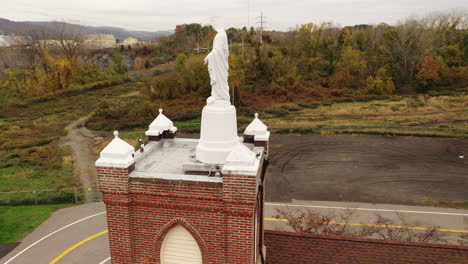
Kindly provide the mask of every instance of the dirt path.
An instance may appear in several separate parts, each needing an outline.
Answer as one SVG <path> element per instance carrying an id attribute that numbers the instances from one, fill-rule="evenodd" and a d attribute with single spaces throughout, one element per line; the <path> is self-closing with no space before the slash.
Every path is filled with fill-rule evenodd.
<path id="1" fill-rule="evenodd" d="M 85 127 L 85 124 L 89 116 L 87 116 L 66 127 L 67 133 L 66 138 L 57 143 L 60 145 L 69 145 L 72 149 L 76 175 L 79 175 L 81 185 L 86 187 L 94 185 L 97 183 L 97 176 L 94 164 L 97 157 L 92 151 L 92 145 L 96 135 Z M 87 202 L 93 199 L 92 193 L 85 191 L 85 198 Z"/>

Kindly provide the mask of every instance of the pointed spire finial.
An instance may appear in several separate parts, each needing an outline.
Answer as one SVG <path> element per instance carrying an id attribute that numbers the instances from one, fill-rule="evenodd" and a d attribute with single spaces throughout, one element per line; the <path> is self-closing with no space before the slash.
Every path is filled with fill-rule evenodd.
<path id="1" fill-rule="evenodd" d="M 119 133 L 116 129 L 113 133 L 114 136 L 117 137 L 118 137 Z"/>

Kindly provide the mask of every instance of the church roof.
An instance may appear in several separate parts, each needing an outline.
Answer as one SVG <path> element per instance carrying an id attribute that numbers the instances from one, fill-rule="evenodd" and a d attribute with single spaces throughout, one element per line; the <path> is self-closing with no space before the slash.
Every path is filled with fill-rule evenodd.
<path id="1" fill-rule="evenodd" d="M 468 263 L 468 247 L 464 246 L 458 246 L 434 244 L 359 238 L 306 234 L 265 230 L 265 243 L 267 248 L 266 261 L 267 264 L 279 263 L 287 264 L 298 263 L 329 263 L 364 264 L 387 263 L 398 264 L 417 263 Z"/>

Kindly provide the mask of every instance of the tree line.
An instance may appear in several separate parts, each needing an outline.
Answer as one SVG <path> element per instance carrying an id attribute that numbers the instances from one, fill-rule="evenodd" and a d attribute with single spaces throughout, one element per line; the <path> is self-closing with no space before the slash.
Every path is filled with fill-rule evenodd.
<path id="1" fill-rule="evenodd" d="M 349 27 L 341 27 L 331 23 L 314 24 L 310 23 L 299 26 L 286 32 L 267 31 L 261 36 L 258 30 L 244 28 L 240 29 L 232 28 L 226 30 L 230 43 L 230 84 L 234 99 L 239 103 L 253 96 L 283 100 L 294 100 L 305 97 L 344 96 L 382 95 L 420 92 L 424 93 L 434 89 L 451 90 L 468 85 L 468 52 L 467 13 L 454 12 L 434 14 L 423 18 L 410 18 L 396 24 L 360 25 Z M 145 79 L 144 93 L 151 99 L 170 99 L 194 92 L 204 95 L 208 94 L 210 90 L 206 67 L 203 63 L 204 53 L 208 52 L 215 33 L 210 26 L 202 26 L 198 24 L 178 25 L 174 34 L 160 39 L 160 43 L 156 50 L 156 55 L 176 60 L 175 71 Z"/>

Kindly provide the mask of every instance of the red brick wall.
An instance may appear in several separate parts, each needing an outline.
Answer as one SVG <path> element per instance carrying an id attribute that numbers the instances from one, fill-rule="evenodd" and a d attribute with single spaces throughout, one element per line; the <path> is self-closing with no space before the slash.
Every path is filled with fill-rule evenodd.
<path id="1" fill-rule="evenodd" d="M 99 188 L 102 193 L 103 200 L 106 204 L 107 218 L 107 222 L 109 231 L 109 243 L 112 260 L 112 263 L 132 263 L 132 249 L 131 232 L 130 211 L 129 188 L 129 180 L 128 175 L 129 169 L 125 168 L 113 168 L 97 167 Z"/>
<path id="2" fill-rule="evenodd" d="M 197 241 L 202 253 L 203 263 L 223 264 L 228 263 L 254 263 L 257 246 L 254 241 L 256 206 L 257 202 L 258 180 L 261 176 L 261 171 L 257 176 L 233 175 L 223 175 L 223 183 L 186 182 L 136 178 L 128 178 L 120 169 L 98 168 L 99 183 L 107 210 L 112 263 L 159 263 L 160 247 L 165 235 L 174 226 L 181 225 L 187 229 Z"/>
<path id="3" fill-rule="evenodd" d="M 223 178 L 223 198 L 227 215 L 227 233 L 226 240 L 228 244 L 227 259 L 237 259 L 237 263 L 254 263 L 255 255 L 255 247 L 254 243 L 255 239 L 255 212 L 258 186 L 257 181 L 260 177 L 256 177 L 241 175 L 225 175 Z"/>

